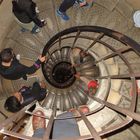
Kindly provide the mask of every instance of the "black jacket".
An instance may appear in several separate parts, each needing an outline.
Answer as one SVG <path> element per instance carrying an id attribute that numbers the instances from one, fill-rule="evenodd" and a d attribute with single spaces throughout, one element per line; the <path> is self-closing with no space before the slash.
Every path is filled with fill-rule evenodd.
<path id="1" fill-rule="evenodd" d="M 39 18 L 38 17 L 35 10 L 36 4 L 37 3 L 35 3 L 31 0 L 13 0 L 12 3 L 13 7 L 12 8 L 14 14 L 20 22 L 25 23 L 29 23 L 33 21 L 34 23 L 40 27 L 44 26 L 43 25 L 43 24 Z"/>
<path id="2" fill-rule="evenodd" d="M 10 67 L 4 66 L 3 67 L 2 63 L 0 59 L 0 75 L 5 78 L 11 80 L 16 80 L 22 78 L 26 80 L 27 78 L 26 74 L 32 74 L 36 72 L 40 67 L 41 61 L 38 59 L 33 65 L 29 67 L 22 64 L 14 57 Z"/>
<path id="3" fill-rule="evenodd" d="M 23 100 L 22 107 L 23 107 L 31 103 L 35 100 L 41 101 L 46 97 L 46 93 L 47 93 L 45 88 L 41 88 L 39 84 L 37 83 L 39 82 L 35 82 L 32 87 L 33 88 L 29 87 L 25 87 L 25 86 L 20 89 L 19 91 L 21 94 L 23 98 Z"/>

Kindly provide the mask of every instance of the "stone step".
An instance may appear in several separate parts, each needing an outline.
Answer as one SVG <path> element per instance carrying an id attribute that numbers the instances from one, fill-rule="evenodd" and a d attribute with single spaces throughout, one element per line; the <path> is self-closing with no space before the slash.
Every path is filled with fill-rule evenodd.
<path id="1" fill-rule="evenodd" d="M 102 127 L 106 126 L 106 124 L 107 124 L 112 120 L 114 120 L 114 122 L 117 115 L 117 113 L 113 111 L 108 108 L 105 107 L 105 108 L 95 114 L 93 114 L 87 117 L 90 122 L 96 130 L 97 131 L 99 132 L 100 131 Z M 79 127 L 80 133 L 82 136 L 87 135 L 91 134 L 90 133 L 85 124 L 82 120 L 80 121 L 78 121 L 78 125 Z"/>
<path id="2" fill-rule="evenodd" d="M 96 3 L 102 7 L 103 7 L 110 11 L 111 12 L 114 8 L 118 6 L 118 2 L 120 1 L 112 0 L 108 0 L 108 2 L 100 0 L 94 2 Z"/>

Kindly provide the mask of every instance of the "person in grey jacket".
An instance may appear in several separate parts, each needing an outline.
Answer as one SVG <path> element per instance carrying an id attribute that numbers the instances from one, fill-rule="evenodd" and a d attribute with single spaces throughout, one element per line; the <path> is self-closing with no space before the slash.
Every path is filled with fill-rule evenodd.
<path id="1" fill-rule="evenodd" d="M 15 16 L 16 21 L 25 29 L 31 30 L 32 33 L 35 33 L 39 31 L 39 28 L 37 27 L 43 27 L 45 24 L 45 20 L 40 20 L 38 17 L 38 15 L 36 11 L 36 3 L 35 3 L 31 0 L 12 0 L 12 9 L 13 13 Z"/>

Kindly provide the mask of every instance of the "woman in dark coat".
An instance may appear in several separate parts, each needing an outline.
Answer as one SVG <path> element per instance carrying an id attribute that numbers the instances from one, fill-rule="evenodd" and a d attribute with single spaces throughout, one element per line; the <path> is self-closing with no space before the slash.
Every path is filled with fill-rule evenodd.
<path id="1" fill-rule="evenodd" d="M 13 13 L 15 16 L 16 21 L 24 28 L 30 30 L 31 30 L 32 33 L 36 33 L 38 31 L 38 27 L 43 27 L 45 24 L 45 20 L 41 20 L 39 19 L 37 14 L 36 11 L 36 3 L 35 3 L 31 0 L 12 0 L 12 9 Z"/>

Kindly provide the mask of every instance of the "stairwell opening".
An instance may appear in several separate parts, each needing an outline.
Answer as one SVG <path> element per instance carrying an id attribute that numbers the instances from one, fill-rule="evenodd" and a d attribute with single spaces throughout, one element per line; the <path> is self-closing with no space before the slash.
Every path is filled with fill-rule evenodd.
<path id="1" fill-rule="evenodd" d="M 48 126 L 46 137 L 49 137 L 53 125 L 53 121 L 57 119 L 55 117 L 58 113 L 57 109 L 62 112 L 70 109 L 71 108 L 78 108 L 78 106 L 85 104 L 90 108 L 90 113 L 84 115 L 74 116 L 75 117 L 80 117 L 83 122 L 78 122 L 79 127 L 82 135 L 74 139 L 78 139 L 80 138 L 87 139 L 100 139 L 107 134 L 114 132 L 123 127 L 127 125 L 134 120 L 140 121 L 140 115 L 135 112 L 136 100 L 137 96 L 136 89 L 136 78 L 139 78 L 140 75 L 135 71 L 134 72 L 131 66 L 131 62 L 128 62 L 127 57 L 129 51 L 133 51 L 139 58 L 139 45 L 134 41 L 122 34 L 112 30 L 106 28 L 94 26 L 77 26 L 65 30 L 57 34 L 53 37 L 49 41 L 44 48 L 43 55 L 46 55 L 49 61 L 42 65 L 42 69 L 44 76 L 52 74 L 50 81 L 52 77 L 55 81 L 55 82 L 64 84 L 66 80 L 63 80 L 67 74 L 72 72 L 66 72 L 63 77 L 56 79 L 52 76 L 60 70 L 65 70 L 67 66 L 71 65 L 70 60 L 67 60 L 67 56 L 72 49 L 76 47 L 88 52 L 89 54 L 85 59 L 85 63 L 78 67 L 82 76 L 89 78 L 89 80 L 94 79 L 98 80 L 99 84 L 99 88 L 94 96 L 89 96 L 85 92 L 86 85 L 80 81 L 76 79 L 74 81 L 69 87 L 61 88 L 60 89 L 49 82 L 46 81 L 48 85 L 48 94 L 42 105 L 46 109 L 52 109 L 53 113 L 51 112 L 49 117 L 45 117 L 48 119 L 49 128 Z M 5 128 L 8 127 L 8 122 L 19 121 L 26 113 L 32 115 L 34 114 L 28 110 L 34 103 L 33 103 L 28 106 L 4 122 L 3 122 L 1 126 L 6 129 L 1 133 L 19 138 L 26 138 L 30 139 L 29 137 L 24 135 L 20 136 L 16 133 L 15 133 Z M 121 82 L 125 83 L 126 81 L 133 85 L 132 91 L 133 95 L 129 100 L 129 104 L 127 107 L 123 105 L 121 101 L 122 97 L 120 90 L 121 88 Z M 119 44 L 118 47 L 109 44 L 113 39 Z M 76 67 L 74 73 L 76 73 L 79 71 Z M 118 82 L 119 83 L 117 87 L 114 85 Z M 47 67 L 50 67 L 50 72 L 48 71 Z M 64 47 L 62 46 L 70 46 L 70 48 Z M 63 66 L 59 65 L 62 61 Z M 78 85 L 82 85 L 80 89 Z M 125 73 L 123 70 L 125 66 Z M 56 64 L 51 67 L 50 65 Z M 96 119 L 96 121 L 92 120 Z"/>

